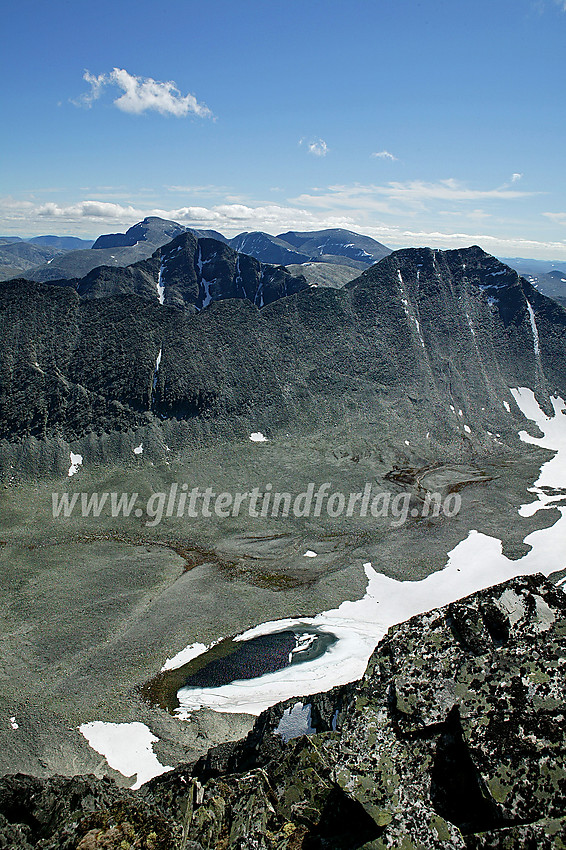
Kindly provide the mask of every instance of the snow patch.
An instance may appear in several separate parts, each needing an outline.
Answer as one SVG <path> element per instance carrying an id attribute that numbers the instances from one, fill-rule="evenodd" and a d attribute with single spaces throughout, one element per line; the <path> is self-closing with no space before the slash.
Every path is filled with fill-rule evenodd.
<path id="1" fill-rule="evenodd" d="M 208 260 L 204 261 L 202 259 L 202 250 L 199 241 L 199 247 L 197 265 L 198 266 L 202 284 L 204 289 L 204 294 L 201 310 L 208 306 L 212 301 L 212 295 L 210 289 L 211 285 L 215 282 L 215 279 L 209 281 L 203 277 L 203 266 L 212 260 L 217 254 L 213 254 Z"/>
<path id="2" fill-rule="evenodd" d="M 70 466 L 68 472 L 68 476 L 70 477 L 77 473 L 78 469 L 82 465 L 83 461 L 83 456 L 79 454 L 75 454 L 71 452 L 70 455 Z"/>
<path id="3" fill-rule="evenodd" d="M 174 656 L 167 659 L 161 669 L 162 672 L 180 667 L 192 660 L 194 658 L 202 654 L 216 644 L 219 641 L 215 641 L 207 645 L 205 644 L 196 642 L 186 647 Z"/>
<path id="4" fill-rule="evenodd" d="M 416 315 L 414 310 L 410 307 L 402 275 L 400 269 L 397 272 L 400 286 L 401 300 L 406 317 L 414 324 L 422 349 L 426 352 L 424 340 L 421 329 L 420 323 Z"/>
<path id="5" fill-rule="evenodd" d="M 16 717 L 12 715 L 9 719 L 10 725 L 13 730 L 17 730 L 19 728 L 19 724 L 16 721 Z"/>
<path id="6" fill-rule="evenodd" d="M 307 550 L 304 554 L 304 557 L 308 557 L 310 558 L 317 557 L 317 553 L 311 550 Z"/>
<path id="7" fill-rule="evenodd" d="M 134 447 L 133 452 L 136 455 L 141 455 L 143 452 L 143 443 L 141 443 L 136 447 Z"/>
<path id="8" fill-rule="evenodd" d="M 125 723 L 112 723 L 100 721 L 95 721 L 80 725 L 79 730 L 94 750 L 105 757 L 107 764 L 127 777 L 138 775 L 132 789 L 137 789 L 154 777 L 173 769 L 173 767 L 161 764 L 153 751 L 153 744 L 159 740 L 146 725 L 139 722 Z"/>
<path id="9" fill-rule="evenodd" d="M 471 317 L 469 316 L 468 312 L 466 312 L 466 316 L 468 325 L 472 336 L 475 337 L 476 333 L 472 323 Z"/>
<path id="10" fill-rule="evenodd" d="M 162 356 L 162 348 L 160 348 L 156 361 L 154 369 L 154 373 L 152 385 L 152 391 L 155 391 L 157 384 L 158 374 L 160 367 Z"/>
<path id="11" fill-rule="evenodd" d="M 511 410 L 509 403 L 506 401 L 504 401 L 503 404 L 506 410 L 507 410 L 510 414 Z"/>
<path id="12" fill-rule="evenodd" d="M 311 726 L 311 704 L 303 705 L 303 702 L 296 702 L 292 709 L 286 709 L 279 723 L 274 732 L 282 737 L 285 742 L 304 735 L 311 735 L 316 733 L 316 729 Z"/>
<path id="13" fill-rule="evenodd" d="M 269 440 L 260 432 L 255 432 L 251 434 L 250 433 L 249 440 L 255 442 L 266 442 Z"/>

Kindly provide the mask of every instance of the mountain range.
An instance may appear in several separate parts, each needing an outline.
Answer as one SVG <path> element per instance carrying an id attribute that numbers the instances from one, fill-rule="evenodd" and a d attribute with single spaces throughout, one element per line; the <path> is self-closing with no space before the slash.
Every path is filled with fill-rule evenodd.
<path id="1" fill-rule="evenodd" d="M 290 272 L 296 274 L 298 265 L 306 266 L 309 283 L 337 287 L 354 278 L 353 270 L 362 271 L 388 254 L 390 249 L 375 240 L 350 231 L 337 229 L 306 232 L 289 231 L 275 236 L 261 232 L 244 232 L 230 239 L 215 230 L 197 230 L 155 217 L 148 217 L 122 233 L 106 234 L 98 237 L 94 242 L 73 237 L 41 236 L 26 240 L 16 237 L 0 237 L 0 281 L 16 277 L 25 272 L 28 279 L 40 281 L 80 278 L 98 266 L 123 267 L 152 256 L 154 251 L 182 232 L 189 230 L 198 238 L 211 238 L 225 243 L 239 253 L 249 255 L 267 264 L 293 266 Z M 524 276 L 543 293 L 556 299 L 564 306 L 566 302 L 566 288 L 562 286 L 566 275 L 559 262 L 542 261 L 517 258 L 501 258 L 503 262 Z"/>
<path id="2" fill-rule="evenodd" d="M 97 459 L 96 434 L 143 426 L 166 430 L 171 419 L 180 422 L 187 432 L 250 428 L 255 424 L 269 433 L 295 426 L 347 417 L 350 421 L 376 421 L 386 440 L 402 445 L 401 432 L 416 439 L 419 454 L 428 452 L 429 441 L 447 444 L 459 457 L 498 449 L 494 434 L 509 426 L 516 410 L 507 387 L 528 384 L 548 400 L 553 391 L 566 392 L 564 368 L 566 312 L 513 271 L 477 247 L 444 252 L 427 249 L 406 249 L 391 253 L 340 289 L 308 285 L 306 278 L 235 252 L 228 244 L 183 231 L 149 258 L 125 268 L 98 267 L 81 279 L 42 282 L 13 280 L 0 287 L 1 332 L 5 341 L 1 366 L 0 425 L 3 473 L 14 464 L 14 441 L 25 439 L 80 441 L 89 433 L 89 452 Z M 52 472 L 63 468 L 65 452 L 60 443 L 49 463 Z M 503 402 L 515 409 L 508 415 Z"/>
<path id="3" fill-rule="evenodd" d="M 81 277 L 98 266 L 122 267 L 150 257 L 155 250 L 183 232 L 190 231 L 198 238 L 211 238 L 226 243 L 236 251 L 256 258 L 265 263 L 280 265 L 307 262 L 332 262 L 362 270 L 388 253 L 389 249 L 372 239 L 346 230 L 333 230 L 305 233 L 288 232 L 276 238 L 265 233 L 244 233 L 230 239 L 213 230 L 196 230 L 156 217 L 148 217 L 123 233 L 101 235 L 88 249 L 63 251 L 63 236 L 55 249 L 53 241 L 49 242 L 53 252 L 45 257 L 37 255 L 36 262 L 31 264 L 32 253 L 26 266 L 13 265 L 13 270 L 26 270 L 27 279 L 43 281 Z M 3 246 L 6 254 L 5 262 L 9 262 L 8 253 L 22 251 L 22 239 L 9 246 Z M 8 269 L 3 272 L 4 279 L 15 276 L 15 271 Z M 42 240 L 52 240 L 56 237 L 37 237 Z M 30 251 L 30 243 L 26 242 L 27 250 Z"/>

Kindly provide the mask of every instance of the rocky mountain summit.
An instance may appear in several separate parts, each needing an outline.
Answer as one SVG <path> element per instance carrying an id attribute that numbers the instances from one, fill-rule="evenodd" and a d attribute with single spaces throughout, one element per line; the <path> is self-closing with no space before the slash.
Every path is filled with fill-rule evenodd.
<path id="1" fill-rule="evenodd" d="M 299 232 L 295 231 L 289 231 L 278 235 L 278 239 L 288 243 L 301 253 L 306 254 L 312 259 L 322 262 L 331 262 L 346 264 L 348 260 L 352 266 L 362 269 L 372 265 L 391 253 L 390 249 L 371 237 L 363 236 L 352 231 L 337 228 L 318 231 Z"/>
<path id="2" fill-rule="evenodd" d="M 109 234 L 99 237 L 91 247 L 68 251 L 54 258 L 51 262 L 37 266 L 26 273 L 28 279 L 37 281 L 66 280 L 82 277 L 95 268 L 104 265 L 116 268 L 120 268 L 150 257 L 156 249 L 170 241 L 176 236 L 186 231 L 184 226 L 154 216 L 150 216 L 128 229 L 125 233 Z"/>
<path id="3" fill-rule="evenodd" d="M 262 232 L 243 233 L 231 239 L 229 244 L 238 251 L 249 254 L 264 262 L 286 264 L 294 264 L 306 262 L 320 262 L 344 265 L 361 271 L 391 253 L 390 249 L 370 237 L 364 236 L 351 231 L 336 228 L 317 231 L 301 232 L 289 231 L 274 237 Z"/>
<path id="4" fill-rule="evenodd" d="M 28 850 L 90 850 L 96 848 L 144 848 L 148 850 L 228 848 L 367 848 L 373 850 L 388 848 L 470 848 L 560 848 L 566 846 L 564 757 L 566 595 L 541 576 L 519 577 L 393 627 L 375 649 L 362 680 L 324 694 L 296 697 L 261 714 L 247 739 L 213 749 L 195 764 L 184 765 L 147 783 L 138 793 L 121 790 L 110 781 L 87 777 L 38 779 L 20 774 L 0 780 L 0 847 Z"/>
<path id="5" fill-rule="evenodd" d="M 302 274 L 293 275 L 283 267 L 262 263 L 250 256 L 236 252 L 225 242 L 205 237 L 199 239 L 192 231 L 185 231 L 154 252 L 150 258 L 121 269 L 104 266 L 96 268 L 82 279 L 68 282 L 82 296 L 88 298 L 102 298 L 114 295 L 133 293 L 165 305 L 200 310 L 213 302 L 229 298 L 245 298 L 260 307 L 309 287 Z"/>

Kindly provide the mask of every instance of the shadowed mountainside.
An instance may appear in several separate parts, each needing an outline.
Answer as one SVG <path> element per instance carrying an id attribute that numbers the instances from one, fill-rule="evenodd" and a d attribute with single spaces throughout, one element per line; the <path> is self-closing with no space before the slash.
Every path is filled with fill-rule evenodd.
<path id="1" fill-rule="evenodd" d="M 308 288 L 304 277 L 293 277 L 280 267 L 265 267 L 216 241 L 183 234 L 149 260 L 124 270 L 97 269 L 74 288 L 19 281 L 5 282 L 0 289 L 0 328 L 4 342 L 0 372 L 0 429 L 3 463 L 13 463 L 21 453 L 22 440 L 50 441 L 47 463 L 58 465 L 57 455 L 69 455 L 64 443 L 89 438 L 89 453 L 96 457 L 97 435 L 146 426 L 164 430 L 173 420 L 181 425 L 188 439 L 213 440 L 229 434 L 240 436 L 257 426 L 270 433 L 286 428 L 319 428 L 337 421 L 375 423 L 384 440 L 401 445 L 405 439 L 444 444 L 456 457 L 498 449 L 496 433 L 517 428 L 510 416 L 519 416 L 508 387 L 531 386 L 547 404 L 551 393 L 566 393 L 564 368 L 566 312 L 497 260 L 476 247 L 445 252 L 411 248 L 391 254 L 342 289 Z M 159 304 L 158 283 L 165 303 Z"/>

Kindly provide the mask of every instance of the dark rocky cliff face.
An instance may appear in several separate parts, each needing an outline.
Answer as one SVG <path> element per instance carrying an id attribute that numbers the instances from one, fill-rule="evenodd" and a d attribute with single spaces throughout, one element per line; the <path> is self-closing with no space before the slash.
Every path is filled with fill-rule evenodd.
<path id="1" fill-rule="evenodd" d="M 564 756 L 566 595 L 549 582 L 537 576 L 515 579 L 394 627 L 376 648 L 362 681 L 319 695 L 299 698 L 316 733 L 284 741 L 278 731 L 281 718 L 298 702 L 298 698 L 276 706 L 261 715 L 247 739 L 215 749 L 194 765 L 185 765 L 151 781 L 137 793 L 117 789 L 110 781 L 89 777 L 37 779 L 20 775 L 0 781 L 0 847 L 86 850 L 90 848 L 259 848 L 267 850 L 299 848 L 431 848 L 560 848 L 566 845 Z"/>
<path id="2" fill-rule="evenodd" d="M 282 429 L 311 430 L 337 423 L 372 423 L 385 445 L 417 444 L 420 457 L 436 445 L 456 458 L 499 450 L 495 435 L 518 447 L 517 425 L 525 422 L 509 393 L 509 387 L 530 386 L 544 402 L 553 393 L 565 394 L 566 312 L 480 248 L 446 252 L 411 249 L 392 253 L 342 290 L 310 289 L 302 277 L 293 277 L 280 267 L 267 267 L 217 241 L 182 234 L 150 259 L 125 269 L 96 269 L 74 288 L 11 280 L 0 287 L 0 330 L 4 343 L 0 365 L 0 430 L 3 468 L 32 464 L 28 471 L 61 471 L 68 458 L 68 442 L 84 441 L 74 447 L 88 459 L 100 460 L 100 436 L 145 427 L 162 430 L 177 422 L 188 442 L 242 436 L 259 427 L 272 434 Z"/>
<path id="3" fill-rule="evenodd" d="M 121 269 L 105 266 L 95 269 L 74 285 L 80 295 L 87 298 L 103 298 L 118 294 L 135 293 L 149 300 L 176 307 L 200 310 L 212 302 L 229 298 L 245 298 L 260 307 L 280 298 L 308 288 L 306 281 L 302 275 L 293 275 L 282 267 L 265 264 L 247 255 L 238 253 L 225 243 L 211 238 L 199 238 L 191 232 L 184 232 L 155 252 L 151 258 Z"/>

